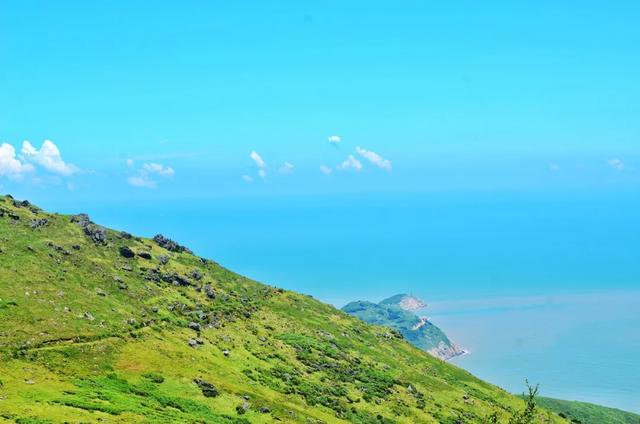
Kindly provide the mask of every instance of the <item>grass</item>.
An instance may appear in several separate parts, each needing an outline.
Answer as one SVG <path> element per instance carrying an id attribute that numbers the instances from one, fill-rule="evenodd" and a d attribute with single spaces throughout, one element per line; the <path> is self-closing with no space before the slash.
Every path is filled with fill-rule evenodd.
<path id="1" fill-rule="evenodd" d="M 570 401 L 547 398 L 539 398 L 538 401 L 540 405 L 559 414 L 560 416 L 565 417 L 571 422 L 577 424 L 640 424 L 640 415 L 635 414 L 617 409 L 605 407 L 584 402 Z"/>
<path id="2" fill-rule="evenodd" d="M 49 423 L 80 422 L 151 423 L 265 423 L 277 420 L 296 423 L 471 423 L 494 422 L 505 423 L 526 407 L 523 400 L 423 352 L 387 329 L 370 325 L 307 296 L 256 283 L 186 251 L 168 251 L 150 239 L 133 237 L 106 228 L 105 241 L 96 243 L 80 225 L 67 216 L 47 213 L 31 206 L 16 206 L 10 197 L 0 198 L 0 268 L 0 422 Z M 537 409 L 532 423 L 565 422 L 562 418 Z M 196 380 L 214 384 L 217 396 L 205 396 Z M 120 249 L 126 247 L 134 252 L 149 251 L 151 258 L 121 256 Z M 44 219 L 48 222 L 33 229 L 32 221 Z"/>

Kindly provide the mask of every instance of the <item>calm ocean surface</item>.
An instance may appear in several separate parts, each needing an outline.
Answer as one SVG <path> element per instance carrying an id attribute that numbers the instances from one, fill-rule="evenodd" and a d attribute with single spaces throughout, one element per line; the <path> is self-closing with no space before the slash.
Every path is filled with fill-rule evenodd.
<path id="1" fill-rule="evenodd" d="M 356 299 L 378 300 L 400 292 L 413 293 L 431 304 L 424 313 L 471 353 L 453 361 L 482 378 L 515 392 L 524 390 L 524 379 L 540 384 L 544 395 L 595 402 L 640 413 L 640 195 L 636 193 L 454 193 L 309 197 L 229 198 L 167 202 L 161 205 L 142 202 L 77 204 L 73 208 L 53 202 L 41 206 L 62 212 L 87 212 L 99 223 L 149 236 L 161 232 L 189 246 L 197 253 L 257 280 L 306 293 L 337 306 Z"/>

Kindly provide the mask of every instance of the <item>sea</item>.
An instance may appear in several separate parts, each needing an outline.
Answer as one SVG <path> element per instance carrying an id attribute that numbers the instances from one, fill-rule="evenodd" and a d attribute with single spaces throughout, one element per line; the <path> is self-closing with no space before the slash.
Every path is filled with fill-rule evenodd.
<path id="1" fill-rule="evenodd" d="M 422 312 L 469 353 L 451 361 L 479 377 L 517 394 L 525 389 L 525 380 L 540 385 L 541 395 L 596 403 L 640 413 L 640 194 L 629 191 L 530 192 L 454 191 L 450 192 L 341 194 L 335 195 L 226 196 L 158 202 L 153 200 L 97 201 L 40 205 L 64 213 L 88 212 L 97 223 L 147 236 L 162 233 L 228 268 L 262 282 L 305 293 L 339 308 L 353 299 L 376 301 L 398 293 L 413 294 L 429 303 Z"/>

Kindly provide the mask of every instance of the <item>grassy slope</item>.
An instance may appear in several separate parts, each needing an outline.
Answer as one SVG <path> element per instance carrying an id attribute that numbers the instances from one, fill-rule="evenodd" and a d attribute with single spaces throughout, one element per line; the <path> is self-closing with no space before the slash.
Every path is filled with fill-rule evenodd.
<path id="1" fill-rule="evenodd" d="M 538 402 L 543 406 L 565 416 L 573 422 L 584 424 L 640 424 L 640 415 L 620 410 L 582 402 L 561 400 L 546 398 L 539 398 Z"/>
<path id="2" fill-rule="evenodd" d="M 524 404 L 521 400 L 423 352 L 383 328 L 370 325 L 306 296 L 261 285 L 188 253 L 169 252 L 148 239 L 128 238 L 108 229 L 106 246 L 95 244 L 69 216 L 46 213 L 31 207 L 16 207 L 8 197 L 0 197 L 0 265 L 0 422 L 44 423 L 53 422 L 221 422 L 324 422 L 473 423 L 497 411 L 502 423 Z M 198 269 L 203 278 L 189 277 L 191 286 L 179 286 L 150 278 L 157 274 L 188 275 Z M 152 259 L 121 257 L 118 248 L 124 246 L 151 252 Z M 206 398 L 194 381 L 197 377 L 215 385 L 220 395 Z M 31 220 L 44 217 L 50 221 L 36 230 L 30 227 Z M 201 289 L 205 283 L 212 286 L 216 297 L 210 300 Z M 563 422 L 542 412 L 538 422 Z M 194 349 L 186 341 L 200 337 L 202 344 Z M 187 327 L 195 321 L 203 327 L 200 333 Z M 171 258 L 164 266 L 159 261 L 160 254 Z M 128 288 L 120 288 L 119 277 Z"/>

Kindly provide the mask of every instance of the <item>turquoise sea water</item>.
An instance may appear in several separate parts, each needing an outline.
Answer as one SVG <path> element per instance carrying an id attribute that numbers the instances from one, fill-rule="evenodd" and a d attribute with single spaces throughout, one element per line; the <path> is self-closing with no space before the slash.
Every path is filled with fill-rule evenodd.
<path id="1" fill-rule="evenodd" d="M 145 235 L 161 232 L 193 248 L 198 254 L 209 257 L 238 272 L 267 283 L 307 293 L 336 306 L 358 299 L 378 300 L 400 292 L 414 293 L 431 304 L 425 312 L 471 354 L 454 360 L 456 364 L 511 391 L 522 391 L 525 378 L 540 384 L 545 395 L 596 402 L 640 413 L 640 197 L 634 192 L 606 193 L 533 193 L 457 192 L 447 193 L 305 197 L 233 198 L 175 201 L 158 204 L 140 202 L 116 203 L 89 202 L 72 206 L 51 202 L 42 206 L 64 212 L 89 212 L 95 221 Z"/>

